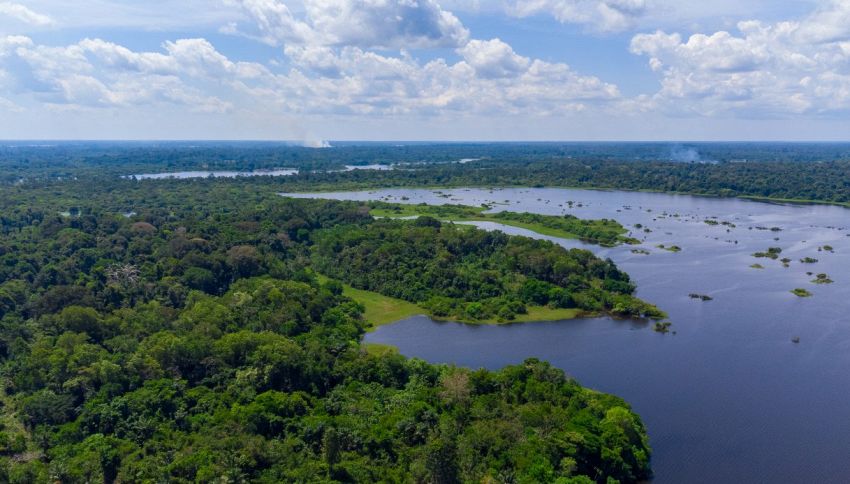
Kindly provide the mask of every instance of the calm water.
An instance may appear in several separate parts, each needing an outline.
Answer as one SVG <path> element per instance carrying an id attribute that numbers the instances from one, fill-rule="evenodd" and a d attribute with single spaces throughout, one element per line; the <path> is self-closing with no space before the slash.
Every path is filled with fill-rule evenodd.
<path id="1" fill-rule="evenodd" d="M 632 254 L 633 246 L 605 249 L 572 241 L 559 241 L 569 247 L 582 246 L 613 260 L 638 283 L 638 295 L 668 311 L 676 334 L 657 334 L 645 323 L 599 319 L 490 327 L 435 322 L 421 316 L 383 327 L 367 336 L 368 341 L 397 345 L 404 354 L 432 361 L 495 369 L 533 356 L 549 360 L 585 385 L 624 397 L 641 414 L 650 431 L 656 482 L 850 482 L 850 230 L 850 211 L 839 207 L 771 205 L 740 200 L 639 193 L 546 189 L 467 189 L 434 191 L 409 189 L 315 195 L 320 197 L 357 200 L 386 199 L 408 203 L 500 203 L 493 210 L 526 211 L 547 214 L 570 213 L 583 218 L 614 218 L 632 228 L 639 223 L 653 232 L 633 231 L 650 255 Z M 792 261 L 788 269 L 779 261 L 752 258 L 751 253 L 779 246 Z M 836 282 L 824 285 L 812 284 L 808 271 L 828 274 Z M 812 298 L 799 298 L 788 292 L 797 286 L 812 291 Z M 688 298 L 689 292 L 712 295 L 710 303 Z M 656 248 L 657 244 L 678 245 L 683 251 L 673 253 Z M 705 224 L 706 219 L 735 223 L 735 227 Z M 820 260 L 813 265 L 798 262 L 806 255 Z M 503 227 L 506 232 L 528 235 L 527 231 Z M 822 245 L 832 245 L 834 253 L 817 250 Z M 764 270 L 749 267 L 760 262 Z"/>
<path id="2" fill-rule="evenodd" d="M 167 179 L 171 178 L 178 179 L 205 178 L 211 177 L 230 178 L 254 176 L 288 176 L 297 174 L 299 170 L 293 169 L 279 169 L 277 170 L 239 171 L 187 171 L 129 175 L 124 178 L 135 178 L 139 180 L 148 179 Z"/>

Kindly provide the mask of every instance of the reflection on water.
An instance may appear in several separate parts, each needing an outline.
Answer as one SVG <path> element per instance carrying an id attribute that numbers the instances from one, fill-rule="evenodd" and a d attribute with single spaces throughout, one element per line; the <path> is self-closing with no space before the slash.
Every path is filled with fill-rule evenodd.
<path id="1" fill-rule="evenodd" d="M 643 417 L 650 433 L 656 482 L 850 482 L 850 293 L 850 211 L 839 207 L 765 204 L 748 201 L 645 193 L 551 189 L 463 189 L 435 191 L 406 189 L 312 195 L 342 199 L 439 203 L 492 204 L 494 209 L 615 219 L 629 228 L 642 245 L 606 248 L 546 237 L 568 247 L 588 248 L 602 257 L 610 257 L 638 283 L 638 296 L 668 311 L 676 334 L 659 335 L 643 324 L 601 319 L 493 327 L 438 323 L 421 316 L 381 328 L 367 336 L 368 341 L 397 345 L 404 354 L 433 361 L 496 368 L 533 356 L 549 360 L 585 385 L 626 398 Z M 755 259 L 751 254 L 777 246 L 790 261 L 786 269 L 780 260 Z M 789 292 L 798 286 L 814 293 L 812 298 L 799 298 Z M 834 284 L 812 284 L 818 273 L 827 273 Z M 689 293 L 708 294 L 714 300 L 706 302 L 689 298 Z M 505 232 L 530 236 L 526 230 L 502 226 Z M 674 254 L 656 246 L 678 245 L 683 251 Z M 815 264 L 800 263 L 805 256 L 819 260 Z M 488 221 L 482 228 L 498 228 Z M 764 269 L 750 267 L 758 262 Z"/>
<path id="2" fill-rule="evenodd" d="M 203 178 L 213 177 L 218 178 L 229 178 L 259 176 L 288 176 L 298 174 L 298 169 L 279 169 L 276 170 L 238 171 L 188 171 L 130 175 L 122 177 L 123 178 L 142 180 L 147 179 L 180 179 Z"/>

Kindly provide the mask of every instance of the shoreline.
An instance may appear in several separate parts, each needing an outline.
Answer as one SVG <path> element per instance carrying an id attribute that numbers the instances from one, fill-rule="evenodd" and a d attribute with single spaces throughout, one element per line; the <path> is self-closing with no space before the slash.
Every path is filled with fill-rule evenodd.
<path id="1" fill-rule="evenodd" d="M 576 190 L 608 192 L 649 193 L 719 199 L 736 199 L 760 203 L 798 205 L 817 205 L 841 207 L 850 209 L 850 202 L 837 202 L 831 201 L 768 197 L 753 195 L 740 195 L 728 196 L 706 193 L 670 191 L 650 189 L 635 189 L 604 187 L 543 186 L 515 185 L 486 185 L 465 184 L 454 186 L 447 185 L 439 186 L 399 186 L 367 187 L 338 190 L 327 189 L 297 190 L 285 192 L 277 192 L 277 194 L 284 197 L 290 194 L 369 192 L 383 190 L 401 190 L 405 189 L 418 190 L 457 190 L 466 188 L 487 190 L 510 189 L 553 189 Z"/>

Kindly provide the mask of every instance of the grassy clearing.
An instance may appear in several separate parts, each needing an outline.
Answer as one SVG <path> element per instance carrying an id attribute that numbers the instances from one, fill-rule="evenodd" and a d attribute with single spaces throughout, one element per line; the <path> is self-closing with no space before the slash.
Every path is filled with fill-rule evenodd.
<path id="1" fill-rule="evenodd" d="M 362 343 L 362 348 L 369 354 L 375 356 L 382 356 L 386 355 L 397 354 L 399 351 L 397 347 L 390 345 L 378 343 Z"/>
<path id="2" fill-rule="evenodd" d="M 528 306 L 526 314 L 518 314 L 515 319 L 509 321 L 492 319 L 488 320 L 466 321 L 458 321 L 467 324 L 496 325 L 518 323 L 545 322 L 575 319 L 586 314 L 582 311 L 574 308 L 550 308 L 546 306 Z"/>
<path id="3" fill-rule="evenodd" d="M 418 315 L 430 315 L 429 311 L 416 304 L 396 298 L 385 296 L 375 292 L 357 289 L 343 283 L 343 294 L 364 306 L 364 318 L 369 324 L 369 332 L 383 325 L 389 324 Z M 521 314 L 511 321 L 490 320 L 458 321 L 467 324 L 491 325 L 566 320 L 573 319 L 585 315 L 581 310 L 573 308 L 551 308 L 544 306 L 528 306 L 526 314 Z M 329 279 L 325 276 L 317 274 L 319 282 L 323 283 Z"/>
<path id="4" fill-rule="evenodd" d="M 382 295 L 378 293 L 354 288 L 347 284 L 343 284 L 343 294 L 364 306 L 365 310 L 363 315 L 365 320 L 369 323 L 369 332 L 380 326 L 399 321 L 417 315 L 428 314 L 428 311 L 413 303 L 399 299 Z M 330 279 L 320 274 L 315 274 L 321 284 Z"/>
<path id="5" fill-rule="evenodd" d="M 532 307 L 534 306 L 528 308 L 527 314 L 518 316 L 516 320 L 520 322 L 535 321 L 549 321 L 565 319 L 573 319 L 578 317 L 582 314 L 581 310 L 574 308 L 557 308 L 555 309 L 547 307 Z"/>
<path id="6" fill-rule="evenodd" d="M 370 329 L 374 329 L 380 326 L 399 321 L 417 315 L 428 314 L 428 311 L 413 303 L 406 301 L 382 295 L 374 292 L 356 289 L 344 284 L 343 294 L 348 297 L 362 304 L 365 308 L 364 319 L 370 323 Z"/>

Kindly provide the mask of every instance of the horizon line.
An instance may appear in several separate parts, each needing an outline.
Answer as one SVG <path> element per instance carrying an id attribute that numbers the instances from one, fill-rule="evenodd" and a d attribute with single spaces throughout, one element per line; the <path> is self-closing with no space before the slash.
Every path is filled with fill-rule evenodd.
<path id="1" fill-rule="evenodd" d="M 740 140 L 727 139 L 721 140 L 689 140 L 681 139 L 659 140 L 621 140 L 611 139 L 593 140 L 589 139 L 577 140 L 446 140 L 437 139 L 417 140 L 342 139 L 291 140 L 281 139 L 220 139 L 206 138 L 192 139 L 120 138 L 106 138 L 102 139 L 92 138 L 57 138 L 53 139 L 43 138 L 20 138 L 14 139 L 0 138 L 0 143 L 276 143 L 291 144 L 297 147 L 314 147 L 306 145 L 313 143 L 337 143 L 354 144 L 358 143 L 407 144 L 554 144 L 558 143 L 569 144 L 588 144 L 592 143 L 607 144 L 619 143 L 624 144 L 682 144 L 686 143 L 697 144 L 714 144 L 747 143 L 761 144 L 772 143 L 805 144 L 850 144 L 850 139 L 840 140 L 804 140 L 776 140 L 762 139 Z"/>

